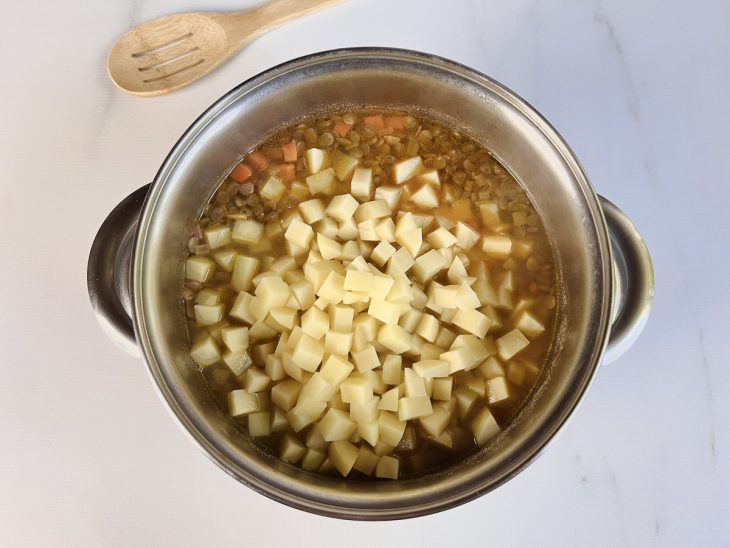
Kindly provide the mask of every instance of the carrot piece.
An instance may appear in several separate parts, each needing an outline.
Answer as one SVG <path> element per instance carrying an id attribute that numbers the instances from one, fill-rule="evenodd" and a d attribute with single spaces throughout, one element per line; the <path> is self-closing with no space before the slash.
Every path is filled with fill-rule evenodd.
<path id="1" fill-rule="evenodd" d="M 230 174 L 231 179 L 239 183 L 243 183 L 251 177 L 252 171 L 248 165 L 240 163 L 234 167 Z"/>
<path id="2" fill-rule="evenodd" d="M 267 168 L 269 164 L 269 160 L 261 151 L 255 150 L 248 154 L 247 160 L 252 164 L 258 169 L 262 170 Z"/>
<path id="3" fill-rule="evenodd" d="M 352 125 L 348 124 L 343 121 L 337 121 L 334 125 L 334 131 L 341 137 L 345 137 L 352 127 Z"/>
<path id="4" fill-rule="evenodd" d="M 395 130 L 400 130 L 405 129 L 405 118 L 402 116 L 392 116 L 385 118 L 384 123 L 386 127 L 391 128 Z"/>
<path id="5" fill-rule="evenodd" d="M 368 116 L 363 119 L 365 126 L 375 129 L 381 129 L 385 127 L 384 121 L 382 115 L 374 115 L 372 116 Z"/>
<path id="6" fill-rule="evenodd" d="M 285 162 L 295 162 L 297 159 L 297 151 L 296 144 L 293 140 L 292 142 L 286 144 L 281 147 L 283 152 L 283 158 Z"/>
<path id="7" fill-rule="evenodd" d="M 282 165 L 278 167 L 278 175 L 281 180 L 286 183 L 290 183 L 294 181 L 295 177 L 295 165 L 290 163 Z"/>

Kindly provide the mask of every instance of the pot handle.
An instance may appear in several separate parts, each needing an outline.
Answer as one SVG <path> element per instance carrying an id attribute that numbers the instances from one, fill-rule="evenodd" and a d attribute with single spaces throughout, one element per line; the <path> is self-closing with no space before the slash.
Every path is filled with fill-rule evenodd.
<path id="1" fill-rule="evenodd" d="M 638 337 L 646 324 L 653 300 L 655 282 L 652 261 L 647 247 L 639 231 L 626 214 L 610 201 L 600 195 L 599 197 L 608 228 L 612 253 L 613 281 L 613 298 L 611 314 L 611 328 L 608 344 L 603 357 L 603 364 L 614 361 L 628 350 Z"/>
<path id="2" fill-rule="evenodd" d="M 131 275 L 132 254 L 137 225 L 144 201 L 150 186 L 148 184 L 131 193 L 115 207 L 102 224 L 92 244 L 87 267 L 87 288 L 92 307 L 102 328 L 117 346 L 134 357 L 142 357 L 136 341 L 132 318 Z"/>

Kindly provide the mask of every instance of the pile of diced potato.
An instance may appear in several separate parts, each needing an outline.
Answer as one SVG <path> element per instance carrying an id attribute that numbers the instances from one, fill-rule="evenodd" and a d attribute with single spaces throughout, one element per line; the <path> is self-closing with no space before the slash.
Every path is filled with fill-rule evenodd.
<path id="1" fill-rule="evenodd" d="M 219 289 L 202 289 L 195 300 L 196 324 L 211 329 L 192 346 L 191 357 L 203 368 L 223 361 L 245 386 L 228 394 L 228 410 L 233 417 L 247 416 L 249 433 L 257 437 L 283 432 L 280 457 L 309 471 L 337 471 L 345 477 L 354 469 L 380 478 L 398 478 L 400 460 L 393 454 L 410 423 L 427 433 L 431 440 L 449 448 L 453 442 L 447 428 L 467 416 L 475 442 L 482 445 L 501 431 L 489 408 L 512 398 L 511 387 L 534 381 L 539 369 L 528 362 L 514 357 L 545 329 L 524 300 L 513 302 L 511 273 L 501 271 L 498 280 L 477 256 L 507 258 L 515 243 L 493 229 L 501 222 L 496 203 L 479 204 L 481 233 L 466 221 L 425 212 L 439 207 L 439 171 L 426 169 L 418 156 L 394 164 L 389 184 L 374 188 L 371 170 L 358 166 L 358 160 L 343 154 L 330 159 L 327 152 L 316 148 L 306 151 L 308 198 L 279 223 L 264 225 L 250 219 L 237 219 L 234 226 L 217 226 L 204 233 L 213 257 L 193 256 L 186 260 L 186 278 L 205 283 L 218 268 L 232 273 L 232 286 L 238 293 L 231 307 L 224 305 Z M 283 239 L 289 255 L 269 258 L 266 253 L 274 240 Z M 281 196 L 282 184 L 272 175 L 261 190 Z M 338 183 L 349 181 L 349 193 L 333 195 Z M 509 326 L 496 310 L 508 310 Z M 400 210 L 403 203 L 411 203 L 413 212 Z M 495 339 L 489 332 L 498 329 L 503 335 Z"/>

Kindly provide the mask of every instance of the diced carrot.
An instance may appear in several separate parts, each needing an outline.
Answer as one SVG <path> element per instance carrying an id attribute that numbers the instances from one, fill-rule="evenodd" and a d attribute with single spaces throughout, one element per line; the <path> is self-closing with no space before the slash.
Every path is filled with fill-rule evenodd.
<path id="1" fill-rule="evenodd" d="M 230 174 L 231 179 L 237 182 L 242 183 L 249 179 L 252 175 L 252 171 L 248 165 L 240 163 L 234 167 Z"/>
<path id="2" fill-rule="evenodd" d="M 281 180 L 286 183 L 290 183 L 294 181 L 295 177 L 295 164 L 289 163 L 279 166 L 278 171 L 278 175 Z"/>
<path id="3" fill-rule="evenodd" d="M 386 117 L 384 121 L 385 126 L 391 128 L 395 130 L 400 130 L 405 128 L 405 118 L 402 116 L 392 116 L 390 117 Z"/>
<path id="4" fill-rule="evenodd" d="M 247 160 L 252 164 L 258 169 L 262 170 L 267 168 L 269 164 L 269 160 L 261 151 L 255 150 L 248 154 Z"/>
<path id="5" fill-rule="evenodd" d="M 352 125 L 348 124 L 343 121 L 337 121 L 334 126 L 334 131 L 341 137 L 345 137 L 352 127 Z"/>
<path id="6" fill-rule="evenodd" d="M 384 122 L 382 115 L 374 115 L 363 118 L 364 125 L 370 128 L 377 129 L 381 129 L 385 127 Z"/>
<path id="7" fill-rule="evenodd" d="M 297 159 L 297 151 L 296 144 L 293 140 L 292 142 L 286 144 L 281 147 L 283 152 L 283 158 L 285 162 L 295 162 Z"/>

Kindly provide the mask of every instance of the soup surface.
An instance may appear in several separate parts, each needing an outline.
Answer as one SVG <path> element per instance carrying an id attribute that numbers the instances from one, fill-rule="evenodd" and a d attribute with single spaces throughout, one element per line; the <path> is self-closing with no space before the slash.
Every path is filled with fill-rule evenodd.
<path id="1" fill-rule="evenodd" d="M 552 255 L 541 221 L 527 195 L 503 166 L 476 142 L 433 121 L 408 115 L 370 111 L 344 113 L 306 121 L 283 131 L 244 156 L 221 183 L 191 236 L 183 292 L 191 338 L 191 353 L 210 388 L 234 420 L 284 460 L 309 471 L 359 478 L 413 477 L 443 467 L 490 441 L 509 423 L 538 378 L 549 347 L 555 317 L 556 291 Z"/>

